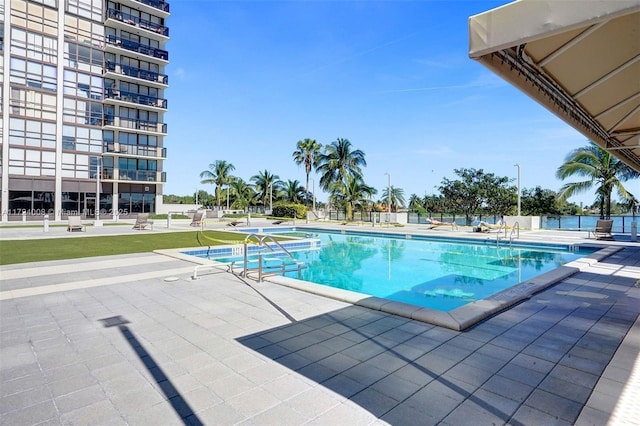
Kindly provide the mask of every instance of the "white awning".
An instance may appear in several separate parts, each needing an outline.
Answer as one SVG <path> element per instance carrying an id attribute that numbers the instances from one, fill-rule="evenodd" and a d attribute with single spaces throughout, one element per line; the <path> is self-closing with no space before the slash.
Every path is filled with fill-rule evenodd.
<path id="1" fill-rule="evenodd" d="M 533 98 L 588 138 L 607 150 L 636 170 L 640 171 L 640 0 L 520 0 L 469 18 L 469 55 Z"/>

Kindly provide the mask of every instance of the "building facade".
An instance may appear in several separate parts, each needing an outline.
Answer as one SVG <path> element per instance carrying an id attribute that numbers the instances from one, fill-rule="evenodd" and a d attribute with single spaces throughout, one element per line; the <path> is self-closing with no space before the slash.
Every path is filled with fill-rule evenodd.
<path id="1" fill-rule="evenodd" d="M 168 107 L 164 93 L 168 86 L 168 78 L 164 71 L 169 59 L 165 45 L 169 39 L 169 28 L 165 25 L 169 15 L 169 4 L 161 0 L 0 0 L 0 94 L 2 111 L 0 117 L 0 171 L 2 221 L 41 220 L 47 214 L 51 220 L 64 220 L 70 215 L 80 215 L 84 218 L 124 218 L 142 212 L 153 212 L 161 202 L 165 177 L 163 162 L 166 158 L 164 143 L 167 127 L 163 119 Z"/>

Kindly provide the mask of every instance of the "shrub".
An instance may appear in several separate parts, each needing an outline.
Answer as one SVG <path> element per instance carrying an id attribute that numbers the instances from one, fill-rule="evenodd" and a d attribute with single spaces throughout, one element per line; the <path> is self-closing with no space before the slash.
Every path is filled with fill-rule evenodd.
<path id="1" fill-rule="evenodd" d="M 299 204 L 284 204 L 282 205 L 274 206 L 272 214 L 275 217 L 288 218 L 305 219 L 307 211 L 307 207 L 303 205 Z"/>

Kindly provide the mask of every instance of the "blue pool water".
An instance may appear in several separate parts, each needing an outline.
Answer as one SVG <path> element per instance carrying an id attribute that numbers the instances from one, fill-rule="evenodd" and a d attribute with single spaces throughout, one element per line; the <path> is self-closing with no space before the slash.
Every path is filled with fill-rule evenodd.
<path id="1" fill-rule="evenodd" d="M 307 266 L 302 272 L 302 280 L 443 311 L 449 311 L 470 302 L 484 298 L 593 252 L 588 250 L 573 251 L 568 247 L 501 245 L 472 242 L 436 241 L 424 238 L 384 237 L 373 234 L 365 235 L 303 231 L 284 234 L 304 237 L 313 236 L 321 241 L 319 248 L 291 252 L 293 256 Z M 215 257 L 219 262 L 242 261 L 242 257 Z M 278 262 L 266 253 L 269 262 Z M 296 272 L 287 275 L 297 279 Z"/>

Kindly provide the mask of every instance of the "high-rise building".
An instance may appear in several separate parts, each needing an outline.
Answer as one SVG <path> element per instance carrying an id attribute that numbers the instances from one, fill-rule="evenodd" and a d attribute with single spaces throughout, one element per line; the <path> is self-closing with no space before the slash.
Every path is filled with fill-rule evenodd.
<path id="1" fill-rule="evenodd" d="M 101 218 L 124 217 L 141 212 L 153 212 L 161 201 L 165 179 L 163 160 L 167 158 L 163 140 L 168 131 L 163 119 L 168 108 L 164 94 L 169 82 L 164 70 L 168 62 L 168 53 L 164 46 L 170 38 L 166 21 L 169 16 L 169 4 L 161 0 L 0 0 L 0 96 L 1 100 L 0 133 L 1 201 L 2 221 L 42 219 L 45 214 L 55 221 L 79 214 L 86 218 L 96 218 L 97 208 Z"/>

